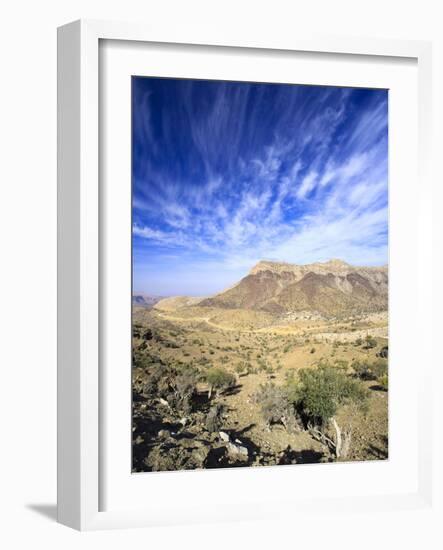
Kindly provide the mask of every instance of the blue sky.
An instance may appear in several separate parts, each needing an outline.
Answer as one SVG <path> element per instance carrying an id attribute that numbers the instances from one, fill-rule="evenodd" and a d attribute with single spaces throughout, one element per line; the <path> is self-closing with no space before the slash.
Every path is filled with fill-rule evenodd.
<path id="1" fill-rule="evenodd" d="M 238 282 L 258 260 L 264 259 L 297 263 L 307 263 L 339 258 L 356 265 L 381 265 L 387 263 L 388 225 L 388 91 L 329 87 L 132 77 L 133 145 L 133 290 L 158 295 L 209 295 Z"/>

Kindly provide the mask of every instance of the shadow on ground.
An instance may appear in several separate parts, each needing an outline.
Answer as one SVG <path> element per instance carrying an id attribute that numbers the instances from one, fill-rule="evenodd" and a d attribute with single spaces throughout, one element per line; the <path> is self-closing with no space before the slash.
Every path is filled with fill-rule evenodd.
<path id="1" fill-rule="evenodd" d="M 56 504 L 26 504 L 25 507 L 30 510 L 52 521 L 57 521 L 57 508 Z"/>

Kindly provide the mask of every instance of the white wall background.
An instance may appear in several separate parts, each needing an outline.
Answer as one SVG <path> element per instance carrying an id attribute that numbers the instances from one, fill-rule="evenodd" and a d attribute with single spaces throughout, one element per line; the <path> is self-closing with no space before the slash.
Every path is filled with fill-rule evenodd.
<path id="1" fill-rule="evenodd" d="M 443 538 L 437 527 L 437 514 L 442 517 L 441 503 L 434 513 L 399 512 L 388 516 L 365 516 L 356 514 L 346 522 L 338 517 L 305 520 L 302 525 L 295 519 L 290 525 L 278 523 L 243 524 L 79 534 L 55 523 L 56 469 L 56 91 L 56 27 L 79 17 L 139 21 L 170 20 L 191 28 L 202 25 L 244 29 L 253 26 L 270 35 L 301 28 L 325 33 L 434 40 L 434 71 L 436 159 L 442 149 L 443 58 L 443 14 L 439 0 L 402 1 L 370 0 L 261 1 L 139 0 L 69 0 L 49 1 L 16 0 L 2 5 L 1 15 L 0 156 L 0 235 L 1 239 L 0 298 L 0 411 L 2 447 L 0 453 L 0 544 L 5 548 L 96 548 L 98 544 L 110 548 L 133 547 L 194 549 L 207 548 L 360 548 L 440 548 Z M 435 268 L 435 282 L 443 281 L 441 261 Z M 441 200 L 434 197 L 436 219 L 440 219 Z M 435 427 L 441 459 L 441 424 Z M 441 187 L 443 181 L 441 168 L 436 166 L 435 177 Z M 437 234 L 435 246 L 442 250 L 442 234 Z M 442 419 L 437 387 L 436 411 Z M 442 476 L 436 468 L 440 496 Z M 441 289 L 435 296 L 441 302 Z M 436 317 L 435 336 L 439 337 Z M 346 536 L 351 525 L 353 536 Z"/>

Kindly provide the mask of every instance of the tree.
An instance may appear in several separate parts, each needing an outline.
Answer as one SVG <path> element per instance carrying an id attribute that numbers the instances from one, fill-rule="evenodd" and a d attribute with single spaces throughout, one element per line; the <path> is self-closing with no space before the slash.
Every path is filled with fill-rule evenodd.
<path id="1" fill-rule="evenodd" d="M 306 418 L 308 429 L 312 436 L 328 446 L 334 451 L 337 458 L 346 458 L 349 451 L 351 439 L 351 430 L 350 426 L 345 432 L 338 424 L 336 418 L 337 410 L 344 405 L 351 404 L 362 410 L 366 408 L 368 393 L 362 384 L 346 375 L 342 370 L 329 366 L 322 365 L 314 369 L 300 369 L 298 380 L 289 384 L 289 396 L 302 415 Z M 325 431 L 331 423 L 335 431 L 335 440 L 331 439 Z"/>
<path id="2" fill-rule="evenodd" d="M 209 387 L 208 396 L 210 400 L 214 391 L 217 395 L 221 394 L 229 388 L 234 386 L 236 382 L 235 376 L 224 369 L 220 367 L 214 367 L 207 371 L 205 377 Z"/>

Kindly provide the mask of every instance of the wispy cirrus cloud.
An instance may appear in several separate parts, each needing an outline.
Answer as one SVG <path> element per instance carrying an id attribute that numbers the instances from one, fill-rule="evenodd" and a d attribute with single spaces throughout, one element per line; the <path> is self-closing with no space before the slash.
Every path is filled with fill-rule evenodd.
<path id="1" fill-rule="evenodd" d="M 133 207 L 134 285 L 136 289 L 159 294 L 209 294 L 235 282 L 257 261 L 264 258 L 299 263 L 325 260 L 336 256 L 355 264 L 385 264 L 387 258 L 387 91 L 302 86 L 137 78 L 133 82 Z"/>

